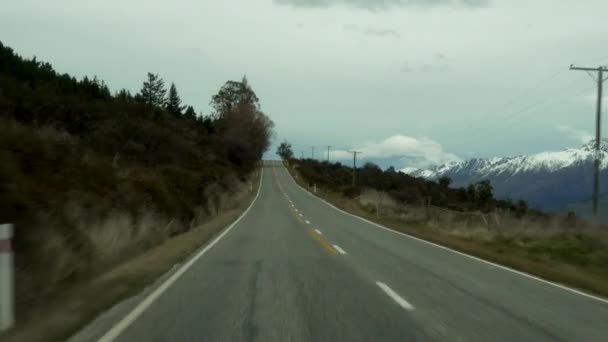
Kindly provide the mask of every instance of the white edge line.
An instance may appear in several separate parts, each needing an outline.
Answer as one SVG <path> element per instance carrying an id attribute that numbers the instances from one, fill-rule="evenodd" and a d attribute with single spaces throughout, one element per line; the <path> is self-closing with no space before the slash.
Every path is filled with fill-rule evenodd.
<path id="1" fill-rule="evenodd" d="M 376 283 L 383 291 L 403 308 L 409 311 L 415 310 L 414 309 L 414 307 L 408 302 L 400 296 L 387 285 L 385 283 L 377 281 Z"/>
<path id="2" fill-rule="evenodd" d="M 312 223 L 308 220 L 305 220 L 305 223 L 309 225 Z"/>
<path id="3" fill-rule="evenodd" d="M 333 245 L 334 249 L 336 249 L 339 253 L 344 255 L 347 254 L 344 250 L 337 245 Z"/>
<path id="4" fill-rule="evenodd" d="M 298 214 L 300 215 L 298 216 L 303 217 L 303 214 L 301 213 Z"/>
<path id="5" fill-rule="evenodd" d="M 323 235 L 321 231 L 317 229 L 315 229 L 315 232 L 319 234 L 319 235 Z"/>
<path id="6" fill-rule="evenodd" d="M 255 197 L 247 209 L 229 226 L 218 236 L 187 262 L 184 264 L 173 274 L 141 302 L 126 316 L 122 320 L 116 324 L 97 341 L 99 342 L 110 342 L 115 340 L 125 330 L 147 309 L 172 285 L 201 257 L 223 238 L 227 233 L 231 231 L 250 210 L 259 196 L 262 184 L 264 170 L 263 167 L 260 176 L 260 182 L 257 193 Z"/>
<path id="7" fill-rule="evenodd" d="M 400 232 L 386 227 L 353 214 L 347 212 L 337 207 L 321 198 L 316 196 L 305 189 L 298 184 L 297 183 L 283 165 L 284 170 L 289 176 L 295 185 L 312 197 L 315 198 L 336 210 L 342 213 L 365 222 L 371 225 L 385 230 L 389 232 L 425 243 L 433 246 L 483 263 L 489 265 L 532 279 L 576 294 L 608 304 L 608 299 L 587 293 L 581 290 L 576 289 L 540 278 L 531 274 L 488 261 L 447 247 Z"/>

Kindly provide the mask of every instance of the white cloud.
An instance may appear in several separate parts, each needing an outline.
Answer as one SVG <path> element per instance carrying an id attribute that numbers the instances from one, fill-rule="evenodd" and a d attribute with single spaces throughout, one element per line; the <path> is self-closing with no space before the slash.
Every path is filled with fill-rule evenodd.
<path id="1" fill-rule="evenodd" d="M 439 143 L 427 137 L 414 137 L 403 135 L 395 135 L 378 142 L 370 142 L 352 149 L 363 152 L 359 158 L 367 159 L 406 158 L 410 160 L 415 160 L 413 167 L 422 167 L 441 164 L 452 161 L 461 161 L 459 157 L 451 153 L 447 153 Z M 351 152 L 345 150 L 332 151 L 332 158 L 345 160 L 353 157 Z"/>
<path id="2" fill-rule="evenodd" d="M 594 139 L 594 136 L 590 133 L 586 131 L 573 128 L 568 126 L 562 125 L 556 127 L 561 132 L 565 133 L 565 135 L 574 140 L 575 140 L 580 143 L 585 144 L 589 142 L 590 140 Z"/>

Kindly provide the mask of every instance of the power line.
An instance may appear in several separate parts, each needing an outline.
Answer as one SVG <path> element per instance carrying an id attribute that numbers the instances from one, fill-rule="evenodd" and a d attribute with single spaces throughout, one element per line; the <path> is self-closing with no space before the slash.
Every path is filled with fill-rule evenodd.
<path id="1" fill-rule="evenodd" d="M 565 71 L 561 70 L 543 79 L 534 85 L 523 90 L 515 96 L 509 100 L 498 106 L 494 109 L 485 111 L 487 113 L 500 113 L 506 115 L 495 116 L 492 117 L 494 123 L 496 119 L 505 118 L 509 118 L 509 109 L 518 103 L 523 95 L 528 95 L 532 92 L 537 91 L 541 86 L 545 85 L 556 78 Z M 473 126 L 472 122 L 463 128 L 457 130 L 457 134 L 469 131 Z M 484 115 L 487 119 L 490 115 Z"/>
<path id="2" fill-rule="evenodd" d="M 493 121 L 487 120 L 488 123 L 493 123 L 487 127 L 484 131 L 470 132 L 466 133 L 461 141 L 469 142 L 487 138 L 499 136 L 496 132 L 496 128 L 503 132 L 507 128 L 515 126 L 513 124 L 522 123 L 521 119 L 533 110 L 549 106 L 549 108 L 564 101 L 569 100 L 570 97 L 566 97 L 567 93 L 561 94 L 537 101 L 534 102 L 516 111 L 508 111 L 503 113 L 507 114 L 496 117 L 487 117 Z M 577 81 L 570 83 L 567 87 L 561 88 L 564 89 L 568 88 Z M 593 88 L 587 88 L 585 92 L 589 90 Z M 494 120 L 497 118 L 502 120 Z M 579 93 L 583 94 L 584 92 Z"/>
<path id="3" fill-rule="evenodd" d="M 600 167 L 601 130 L 601 118 L 602 108 L 603 84 L 608 78 L 604 78 L 604 72 L 608 72 L 608 67 L 604 66 L 600 66 L 596 68 L 584 67 L 576 67 L 572 64 L 569 70 L 584 71 L 588 73 L 594 72 L 598 76 L 593 80 L 597 82 L 597 97 L 596 120 L 595 154 L 593 186 L 593 197 L 592 208 L 594 217 L 598 220 L 599 181 Z"/>
<path id="4" fill-rule="evenodd" d="M 494 143 L 510 141 L 518 137 L 511 134 L 501 134 L 489 130 L 476 134 L 471 134 L 464 137 L 463 141 L 467 142 L 475 140 L 481 140 L 485 141 L 492 137 Z M 520 118 L 524 116 L 520 114 L 530 113 L 532 109 L 536 110 L 543 108 L 546 110 L 554 107 L 570 99 L 562 96 L 563 98 L 546 100 L 540 103 L 528 107 L 516 113 L 512 118 Z M 508 120 L 501 124 L 500 129 L 505 132 L 513 132 L 522 127 L 529 127 L 527 120 L 516 120 L 518 121 Z M 584 91 L 576 93 L 577 96 L 587 93 L 594 88 L 586 88 Z"/>

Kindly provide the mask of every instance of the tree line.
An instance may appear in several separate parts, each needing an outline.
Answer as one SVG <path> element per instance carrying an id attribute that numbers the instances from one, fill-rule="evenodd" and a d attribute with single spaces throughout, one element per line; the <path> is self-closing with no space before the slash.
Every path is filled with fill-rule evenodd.
<path id="1" fill-rule="evenodd" d="M 432 205 L 458 211 L 478 211 L 488 212 L 497 208 L 508 209 L 521 216 L 530 212 L 527 202 L 522 200 L 517 201 L 496 199 L 493 193 L 493 188 L 490 180 L 483 180 L 465 187 L 451 188 L 451 180 L 448 176 L 440 178 L 436 181 L 413 177 L 390 167 L 384 170 L 374 163 L 368 162 L 356 169 L 357 179 L 356 187 L 352 187 L 352 167 L 344 165 L 339 162 L 332 163 L 310 159 L 295 159 L 290 142 L 285 141 L 280 144 L 276 152 L 282 160 L 287 161 L 296 167 L 303 178 L 308 181 L 331 191 L 338 192 L 350 197 L 357 197 L 365 187 L 385 192 L 398 201 L 405 204 L 420 205 Z"/>
<path id="2" fill-rule="evenodd" d="M 0 117 L 9 118 L 28 125 L 54 127 L 83 138 L 88 145 L 105 154 L 119 153 L 121 157 L 161 163 L 180 158 L 180 152 L 167 145 L 159 146 L 159 138 L 172 141 L 182 147 L 196 145 L 201 159 L 225 160 L 232 164 L 243 175 L 251 170 L 268 147 L 272 136 L 273 122 L 262 112 L 259 100 L 245 76 L 239 81 L 227 81 L 212 98 L 210 103 L 214 111 L 208 115 L 197 114 L 194 108 L 183 104 L 174 82 L 167 90 L 163 79 L 157 74 L 149 73 L 139 92 L 133 96 L 129 90 L 122 89 L 112 94 L 105 82 L 95 77 L 78 80 L 70 75 L 57 73 L 49 63 L 41 62 L 34 58 L 25 60 L 0 42 Z M 186 144 L 177 141 L 179 136 L 189 140 Z"/>

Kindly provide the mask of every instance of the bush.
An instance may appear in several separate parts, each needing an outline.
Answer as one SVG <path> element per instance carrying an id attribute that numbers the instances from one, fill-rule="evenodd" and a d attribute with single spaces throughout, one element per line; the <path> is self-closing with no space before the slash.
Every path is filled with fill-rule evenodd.
<path id="1" fill-rule="evenodd" d="M 342 191 L 343 195 L 349 198 L 355 198 L 357 197 L 361 194 L 362 190 L 360 187 L 355 187 L 349 186 L 351 187 L 345 187 Z"/>

